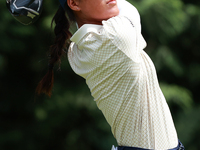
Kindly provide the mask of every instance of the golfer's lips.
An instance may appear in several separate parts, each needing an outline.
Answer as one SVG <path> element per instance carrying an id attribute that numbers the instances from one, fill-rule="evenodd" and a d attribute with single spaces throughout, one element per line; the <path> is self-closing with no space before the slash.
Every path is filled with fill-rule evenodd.
<path id="1" fill-rule="evenodd" d="M 116 0 L 109 0 L 105 3 L 108 4 L 116 4 Z"/>

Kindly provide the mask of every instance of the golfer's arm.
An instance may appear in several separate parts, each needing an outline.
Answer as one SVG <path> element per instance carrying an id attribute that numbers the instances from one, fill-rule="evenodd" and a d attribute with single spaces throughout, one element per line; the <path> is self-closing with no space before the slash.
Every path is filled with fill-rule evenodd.
<path id="1" fill-rule="evenodd" d="M 124 15 L 130 13 L 131 13 L 131 12 L 134 8 L 134 6 L 127 1 L 125 0 L 117 0 L 118 7 L 120 12 L 120 15 Z"/>
<path id="2" fill-rule="evenodd" d="M 131 4 L 127 1 L 125 0 L 117 0 L 118 7 L 120 12 L 119 15 L 121 16 L 125 16 L 134 22 L 140 23 L 140 16 L 136 8 Z"/>

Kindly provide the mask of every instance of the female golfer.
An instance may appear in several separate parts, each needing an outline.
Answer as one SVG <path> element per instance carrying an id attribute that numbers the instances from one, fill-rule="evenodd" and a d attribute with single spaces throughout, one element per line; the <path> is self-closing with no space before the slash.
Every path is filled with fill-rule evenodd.
<path id="1" fill-rule="evenodd" d="M 53 83 L 53 69 L 54 63 L 59 62 L 66 46 L 66 42 L 70 39 L 71 43 L 68 50 L 68 58 L 71 66 L 75 73 L 85 78 L 87 84 L 98 107 L 103 113 L 112 130 L 113 135 L 116 139 L 119 146 L 116 148 L 112 147 L 113 150 L 138 150 L 142 149 L 146 150 L 150 149 L 159 150 L 184 150 L 183 146 L 178 140 L 177 135 L 169 108 L 159 86 L 157 78 L 156 71 L 152 62 L 148 55 L 142 50 L 146 47 L 146 43 L 141 33 L 140 17 L 136 8 L 126 1 L 122 0 L 60 0 L 61 6 L 53 18 L 56 24 L 54 32 L 56 36 L 55 43 L 50 47 L 51 57 L 49 63 L 49 71 L 40 83 L 37 89 L 38 93 L 44 92 L 50 96 Z M 73 21 L 77 24 L 78 29 L 72 36 L 68 28 Z"/>

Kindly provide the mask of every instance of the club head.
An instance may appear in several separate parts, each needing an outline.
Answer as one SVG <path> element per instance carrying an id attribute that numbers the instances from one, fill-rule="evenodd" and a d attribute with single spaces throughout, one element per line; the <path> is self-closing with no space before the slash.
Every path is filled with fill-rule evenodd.
<path id="1" fill-rule="evenodd" d="M 8 9 L 14 18 L 24 25 L 28 25 L 33 23 L 38 19 L 41 14 L 43 5 L 43 0 L 6 0 L 6 4 Z"/>

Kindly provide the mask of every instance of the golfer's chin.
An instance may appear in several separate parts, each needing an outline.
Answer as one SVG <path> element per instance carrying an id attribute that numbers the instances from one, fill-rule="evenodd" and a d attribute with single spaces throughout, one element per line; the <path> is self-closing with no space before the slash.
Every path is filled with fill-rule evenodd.
<path id="1" fill-rule="evenodd" d="M 115 17 L 119 15 L 119 10 L 117 6 L 115 7 L 117 8 L 114 8 L 107 13 L 107 17 L 104 19 L 102 20 L 107 20 L 113 17 Z"/>

